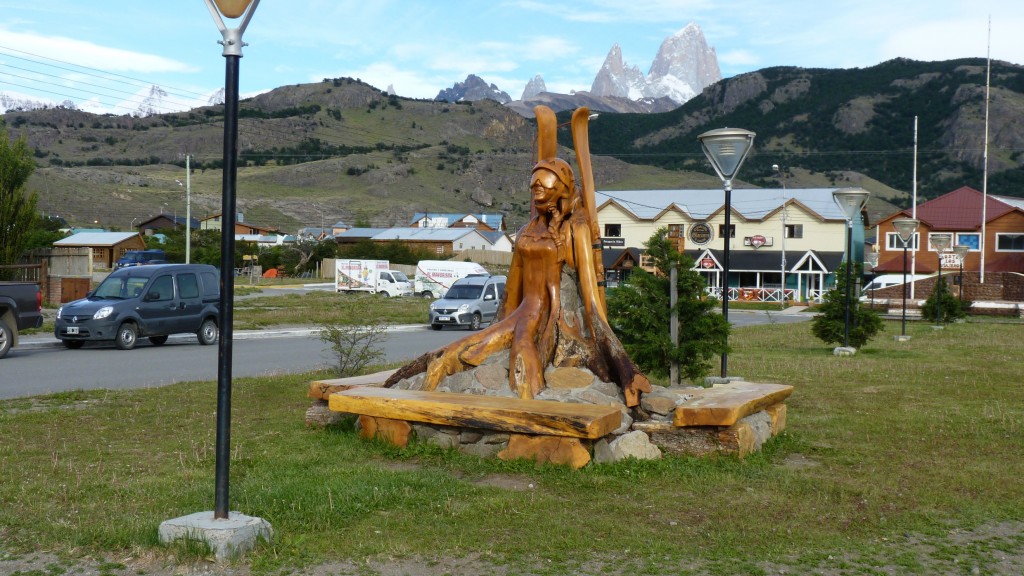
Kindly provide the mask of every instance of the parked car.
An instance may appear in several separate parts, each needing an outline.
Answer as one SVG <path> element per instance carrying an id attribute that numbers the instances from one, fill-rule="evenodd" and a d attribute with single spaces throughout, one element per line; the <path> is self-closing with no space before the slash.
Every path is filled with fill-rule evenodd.
<path id="1" fill-rule="evenodd" d="M 125 252 L 115 263 L 115 269 L 128 266 L 134 266 L 167 263 L 166 254 L 164 250 L 158 249 L 151 249 L 149 250 L 130 250 Z"/>
<path id="2" fill-rule="evenodd" d="M 4 357 L 12 346 L 17 344 L 20 331 L 41 326 L 43 322 L 41 307 L 42 298 L 38 284 L 29 282 L 0 282 L 0 358 Z"/>
<path id="3" fill-rule="evenodd" d="M 862 288 L 860 299 L 865 301 L 872 295 L 872 291 L 899 285 L 904 283 L 904 274 L 882 274 L 875 277 Z M 920 280 L 932 277 L 934 275 L 928 274 L 922 274 L 912 275 L 908 274 L 906 277 L 906 282 L 911 283 Z"/>
<path id="4" fill-rule="evenodd" d="M 154 345 L 163 345 L 171 334 L 195 333 L 201 345 L 210 345 L 218 340 L 219 273 L 213 266 L 194 264 L 161 264 L 155 265 L 126 267 L 114 271 L 93 291 L 85 298 L 63 305 L 58 309 L 54 331 L 55 335 L 68 349 L 80 348 L 88 341 L 112 341 L 120 350 L 134 349 L 138 338 L 145 337 Z"/>
<path id="5" fill-rule="evenodd" d="M 440 330 L 445 326 L 465 326 L 472 330 L 479 330 L 483 322 L 491 322 L 497 314 L 499 304 L 505 292 L 506 276 L 477 276 L 465 277 L 453 283 L 444 297 L 431 303 L 429 311 L 429 322 L 433 330 Z"/>

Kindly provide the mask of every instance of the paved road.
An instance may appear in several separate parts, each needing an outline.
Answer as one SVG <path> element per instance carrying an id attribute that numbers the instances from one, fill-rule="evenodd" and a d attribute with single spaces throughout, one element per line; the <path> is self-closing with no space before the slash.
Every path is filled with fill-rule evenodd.
<path id="1" fill-rule="evenodd" d="M 154 347 L 143 339 L 135 350 L 121 351 L 108 344 L 88 344 L 80 350 L 68 350 L 52 337 L 27 339 L 0 362 L 0 400 L 81 389 L 122 389 L 154 387 L 178 382 L 217 379 L 218 346 L 200 346 L 193 335 L 174 335 L 163 347 Z M 232 347 L 232 374 L 236 377 L 301 372 L 329 365 L 332 357 L 312 329 L 236 332 Z M 464 336 L 466 331 L 454 330 L 434 331 L 425 326 L 401 327 L 390 333 L 382 348 L 387 362 L 410 359 Z"/>
<path id="2" fill-rule="evenodd" d="M 135 350 L 119 351 L 110 344 L 88 344 L 80 350 L 67 350 L 50 335 L 25 337 L 0 363 L 0 400 L 82 389 L 124 389 L 154 387 L 178 382 L 217 379 L 217 346 L 200 346 L 193 335 L 174 335 L 163 347 L 153 347 L 143 340 Z M 236 377 L 300 372 L 326 366 L 331 362 L 330 354 L 311 328 L 236 331 L 232 349 L 232 374 Z M 466 335 L 468 331 L 453 329 L 434 331 L 423 325 L 395 327 L 383 345 L 386 360 L 395 362 L 412 359 Z M 738 327 L 757 324 L 798 322 L 810 319 L 812 314 L 792 312 L 754 312 L 730 310 L 730 322 Z"/>

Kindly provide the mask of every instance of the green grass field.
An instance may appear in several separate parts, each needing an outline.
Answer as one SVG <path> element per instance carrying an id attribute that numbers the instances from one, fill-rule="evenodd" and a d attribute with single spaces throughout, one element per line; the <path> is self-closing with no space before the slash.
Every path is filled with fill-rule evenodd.
<path id="1" fill-rule="evenodd" d="M 808 323 L 736 329 L 731 339 L 730 372 L 748 380 L 792 384 L 787 430 L 747 459 L 667 457 L 659 461 L 590 465 L 578 471 L 519 462 L 486 461 L 417 444 L 403 450 L 357 439 L 350 421 L 326 430 L 304 427 L 307 384 L 316 374 L 237 379 L 233 385 L 231 509 L 270 520 L 276 535 L 231 569 L 256 574 L 1017 574 L 1024 570 L 1024 395 L 1020 377 L 1021 323 L 955 323 L 940 331 L 918 321 L 909 325 L 910 342 L 894 342 L 900 323 L 889 322 L 886 331 L 852 358 L 832 356 L 832 348 L 811 337 Z M 51 552 L 65 562 L 37 574 L 66 574 L 84 556 L 120 565 L 101 574 L 148 574 L 151 565 L 204 565 L 202 551 L 162 548 L 156 539 L 160 521 L 213 508 L 216 387 L 209 382 L 177 384 L 151 390 L 82 392 L 0 402 L 0 560 Z"/>

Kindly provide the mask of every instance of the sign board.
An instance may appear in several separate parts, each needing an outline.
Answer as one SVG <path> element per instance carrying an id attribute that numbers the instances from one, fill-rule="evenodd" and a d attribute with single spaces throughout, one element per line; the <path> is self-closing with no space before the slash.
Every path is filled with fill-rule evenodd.
<path id="1" fill-rule="evenodd" d="M 624 247 L 625 243 L 623 238 L 602 238 L 602 243 L 603 247 Z"/>
<path id="2" fill-rule="evenodd" d="M 774 246 L 774 238 L 761 235 L 752 235 L 754 236 L 744 237 L 743 242 L 744 246 L 750 246 L 756 249 L 765 246 Z"/>
<path id="3" fill-rule="evenodd" d="M 706 257 L 702 258 L 700 264 L 702 269 L 712 269 L 716 268 L 715 262 L 712 258 Z"/>
<path id="4" fill-rule="evenodd" d="M 710 224 L 706 222 L 696 222 L 690 226 L 688 234 L 689 240 L 695 244 L 700 245 L 705 245 L 711 242 L 714 237 L 713 230 Z"/>
<path id="5" fill-rule="evenodd" d="M 941 254 L 941 265 L 942 269 L 959 269 L 960 265 L 960 261 L 956 254 L 951 252 L 946 252 Z"/>

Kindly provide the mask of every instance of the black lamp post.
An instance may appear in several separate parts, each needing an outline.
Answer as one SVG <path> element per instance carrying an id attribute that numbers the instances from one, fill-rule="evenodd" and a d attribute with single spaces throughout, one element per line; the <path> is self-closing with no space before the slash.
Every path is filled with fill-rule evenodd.
<path id="1" fill-rule="evenodd" d="M 970 250 L 970 246 L 962 244 L 958 244 L 953 246 L 952 250 L 956 255 L 958 259 L 959 269 L 959 279 L 958 283 L 959 287 L 959 292 L 958 299 L 962 304 L 963 298 L 963 287 L 964 281 L 963 272 L 965 259 Z"/>
<path id="2" fill-rule="evenodd" d="M 906 328 L 907 284 L 907 250 L 915 235 L 920 223 L 918 219 L 902 218 L 893 220 L 892 223 L 903 244 L 903 272 L 902 297 L 903 301 L 902 314 L 901 340 L 906 340 Z"/>
<path id="3" fill-rule="evenodd" d="M 231 409 L 233 313 L 235 228 L 236 220 L 237 140 L 239 89 L 239 63 L 244 45 L 242 36 L 260 0 L 205 0 L 222 37 L 223 54 L 226 64 L 223 162 L 220 277 L 221 285 L 220 296 L 218 365 L 217 412 L 215 458 L 215 503 L 214 518 L 228 519 L 229 510 L 230 413 Z M 224 24 L 221 14 L 228 18 L 242 18 L 239 28 L 229 29 Z"/>
<path id="4" fill-rule="evenodd" d="M 930 241 L 937 251 L 938 263 L 938 276 L 936 285 L 937 295 L 937 306 L 936 327 L 941 329 L 942 325 L 942 268 L 943 267 L 942 254 L 949 248 L 952 243 L 952 234 L 948 233 L 935 233 L 931 235 Z"/>
<path id="5" fill-rule="evenodd" d="M 728 323 L 729 280 L 731 231 L 731 202 L 732 180 L 752 147 L 755 133 L 746 130 L 733 128 L 723 128 L 709 131 L 697 136 L 703 151 L 723 183 L 724 191 L 724 232 L 723 236 L 724 246 L 723 260 L 722 313 Z M 721 378 L 727 378 L 727 356 L 728 336 L 726 336 L 726 350 L 723 350 L 721 358 Z"/>
<path id="6" fill-rule="evenodd" d="M 849 338 L 851 309 L 852 261 L 853 257 L 852 248 L 853 222 L 860 214 L 867 202 L 869 195 L 868 191 L 858 188 L 847 188 L 834 191 L 833 198 L 835 202 L 843 212 L 847 220 L 846 273 L 845 315 L 844 334 L 844 347 L 849 347 Z"/>

